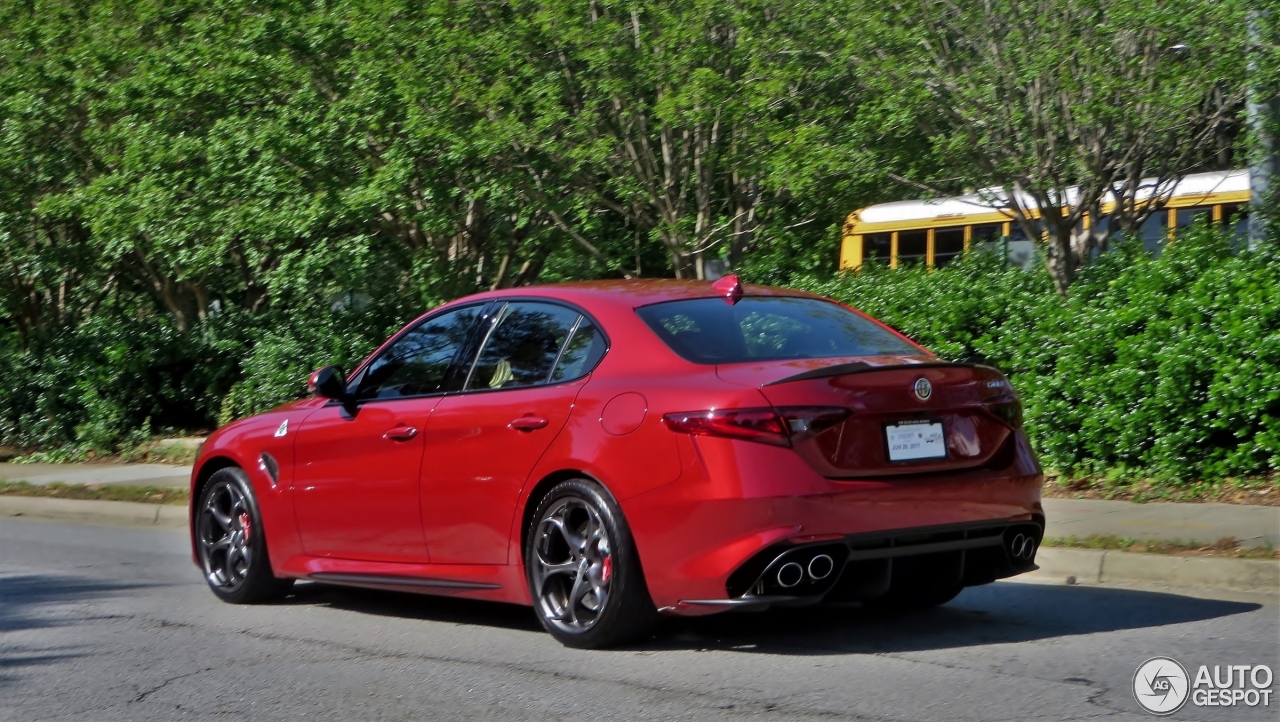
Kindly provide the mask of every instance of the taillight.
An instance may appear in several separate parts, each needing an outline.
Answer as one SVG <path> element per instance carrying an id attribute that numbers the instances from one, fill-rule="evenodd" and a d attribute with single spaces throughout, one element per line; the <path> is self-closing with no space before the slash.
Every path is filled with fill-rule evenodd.
<path id="1" fill-rule="evenodd" d="M 735 438 L 783 446 L 792 446 L 842 422 L 853 413 L 848 409 L 837 407 L 806 407 L 727 409 L 670 413 L 663 417 L 664 424 L 673 431 L 691 434 Z"/>
<path id="2" fill-rule="evenodd" d="M 985 406 L 991 413 L 1014 429 L 1021 428 L 1023 421 L 1023 413 L 1021 405 L 1016 397 L 1008 396 L 1001 396 L 985 402 Z"/>

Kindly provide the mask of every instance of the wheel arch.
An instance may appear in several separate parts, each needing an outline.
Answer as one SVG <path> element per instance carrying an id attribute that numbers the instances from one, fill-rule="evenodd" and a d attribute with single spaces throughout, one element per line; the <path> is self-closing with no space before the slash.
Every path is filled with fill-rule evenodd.
<path id="1" fill-rule="evenodd" d="M 527 550 L 527 540 L 530 527 L 533 521 L 533 517 L 542 498 L 559 483 L 573 479 L 586 479 L 598 485 L 613 501 L 617 507 L 617 498 L 603 481 L 595 475 L 580 469 L 567 468 L 554 471 L 546 475 L 534 485 L 525 498 L 520 518 L 519 530 L 519 564 L 523 568 Z"/>
<path id="2" fill-rule="evenodd" d="M 195 541 L 195 511 L 204 489 L 212 475 L 221 469 L 233 467 L 242 468 L 241 464 L 228 456 L 216 455 L 208 458 L 202 462 L 196 475 L 190 492 L 188 529 L 192 544 L 193 556 L 196 556 Z"/>

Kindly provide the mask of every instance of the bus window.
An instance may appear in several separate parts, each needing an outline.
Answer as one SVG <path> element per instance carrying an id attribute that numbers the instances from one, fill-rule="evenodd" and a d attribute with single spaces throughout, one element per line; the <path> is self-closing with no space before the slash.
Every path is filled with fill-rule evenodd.
<path id="1" fill-rule="evenodd" d="M 975 225 L 972 228 L 970 246 L 972 250 L 983 250 L 996 253 L 999 249 L 999 240 L 1002 234 L 1002 223 Z"/>
<path id="2" fill-rule="evenodd" d="M 938 267 L 945 266 L 964 252 L 964 227 L 935 229 L 934 265 Z"/>
<path id="3" fill-rule="evenodd" d="M 862 263 L 888 263 L 891 253 L 892 233 L 871 233 L 863 236 L 863 254 Z"/>
<path id="4" fill-rule="evenodd" d="M 916 264 L 923 264 L 926 258 L 927 246 L 927 231 L 922 230 L 918 231 L 901 231 L 898 235 L 898 267 Z"/>
<path id="5" fill-rule="evenodd" d="M 1006 241 L 1006 260 L 1009 265 L 1017 266 L 1025 270 L 1031 268 L 1036 261 L 1036 242 L 1041 231 L 1041 224 L 1037 219 L 1030 222 L 1033 233 L 1037 234 L 1037 239 L 1028 238 L 1024 232 L 1021 224 L 1015 221 L 1011 223 L 1010 234 Z"/>
<path id="6" fill-rule="evenodd" d="M 1233 229 L 1233 238 L 1239 241 L 1247 238 L 1248 226 L 1248 209 L 1246 204 L 1238 203 L 1222 204 L 1221 221 L 1224 227 Z"/>
<path id="7" fill-rule="evenodd" d="M 1212 216 L 1212 206 L 1198 206 L 1194 207 L 1176 209 L 1176 231 L 1190 227 L 1198 220 L 1202 219 L 1206 221 L 1211 220 Z"/>
<path id="8" fill-rule="evenodd" d="M 1168 213 L 1162 209 L 1153 213 L 1142 223 L 1138 234 L 1141 239 L 1146 250 L 1158 256 L 1161 248 L 1167 239 L 1168 229 Z"/>

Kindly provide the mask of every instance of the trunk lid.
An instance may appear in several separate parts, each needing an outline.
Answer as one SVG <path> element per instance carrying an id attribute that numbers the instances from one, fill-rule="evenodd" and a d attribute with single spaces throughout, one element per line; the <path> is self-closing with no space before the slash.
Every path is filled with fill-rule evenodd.
<path id="1" fill-rule="evenodd" d="M 774 407 L 817 406 L 845 407 L 854 413 L 845 421 L 796 445 L 794 449 L 819 472 L 832 479 L 964 470 L 985 465 L 1009 442 L 1014 426 L 992 411 L 998 406 L 1017 403 L 1007 379 L 996 369 L 977 365 L 945 363 L 929 356 L 879 356 L 873 357 L 812 359 L 724 365 L 717 367 L 717 376 L 728 382 L 757 388 Z"/>

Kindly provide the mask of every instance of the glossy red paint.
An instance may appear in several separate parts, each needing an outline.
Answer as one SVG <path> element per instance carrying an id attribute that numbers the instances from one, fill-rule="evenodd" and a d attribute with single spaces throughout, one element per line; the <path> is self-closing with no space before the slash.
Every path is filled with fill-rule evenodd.
<path id="1" fill-rule="evenodd" d="M 193 513 L 202 482 L 221 465 L 244 468 L 256 493 L 275 575 L 338 582 L 531 604 L 523 564 L 523 542 L 530 514 L 552 482 L 569 477 L 593 478 L 615 499 L 633 533 L 652 603 L 669 614 L 701 614 L 723 609 L 697 600 L 725 600 L 732 575 L 772 549 L 908 530 L 1031 523 L 1042 529 L 1041 473 L 1024 432 L 1007 424 L 994 405 L 1012 402 L 1014 393 L 1001 373 L 984 367 L 947 364 L 913 343 L 919 353 L 706 365 L 690 363 L 665 344 L 636 313 L 636 308 L 666 301 L 725 297 L 726 291 L 703 281 L 609 281 L 494 291 L 446 304 L 409 324 L 355 369 L 353 379 L 416 324 L 452 307 L 478 301 L 549 300 L 583 312 L 607 336 L 607 351 L 590 372 L 567 382 L 345 403 L 310 397 L 224 427 L 210 436 L 199 454 L 192 480 Z M 853 412 L 847 420 L 791 447 L 674 432 L 662 423 L 664 414 L 701 410 L 792 406 L 845 407 Z M 906 420 L 938 421 L 946 431 L 946 458 L 893 463 L 886 458 L 883 426 Z M 802 291 L 742 285 L 742 297 L 822 298 Z M 913 382 L 928 379 L 934 392 L 926 400 L 913 395 Z M 279 464 L 275 480 L 259 461 L 265 452 Z M 844 373 L 821 375 L 834 366 L 848 367 Z"/>

